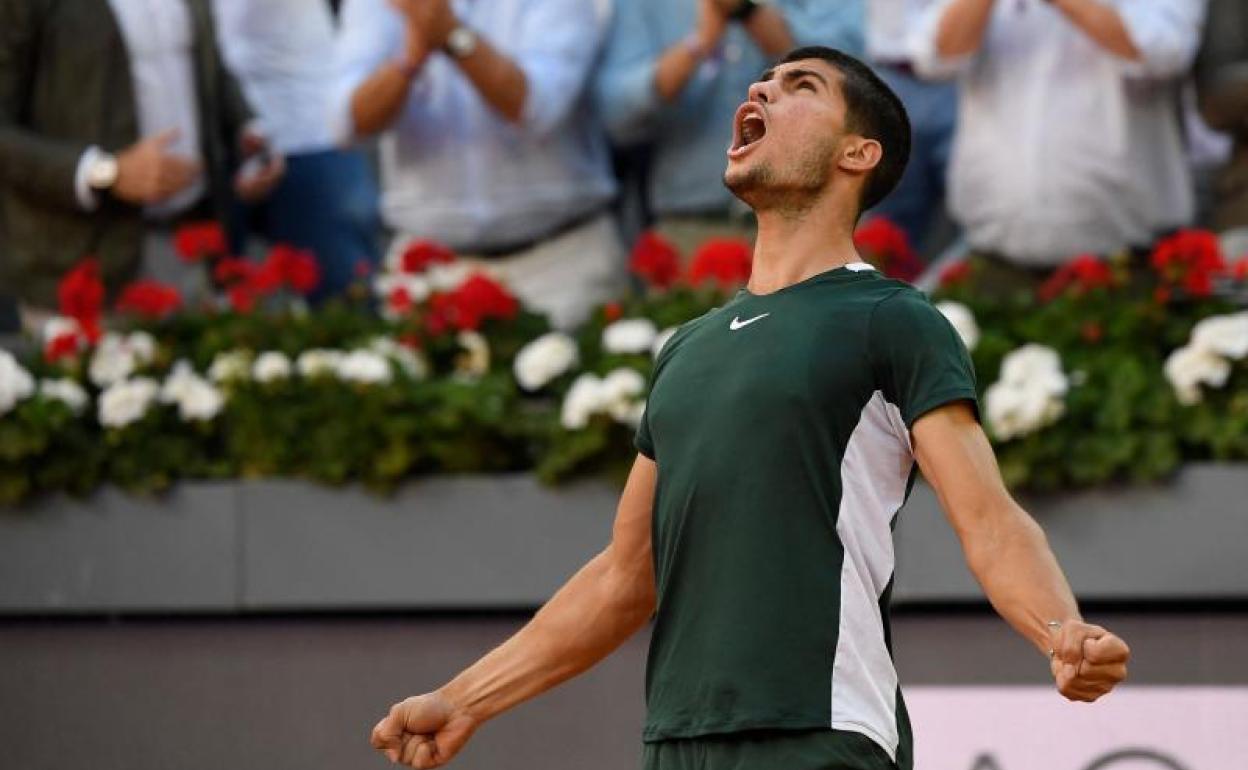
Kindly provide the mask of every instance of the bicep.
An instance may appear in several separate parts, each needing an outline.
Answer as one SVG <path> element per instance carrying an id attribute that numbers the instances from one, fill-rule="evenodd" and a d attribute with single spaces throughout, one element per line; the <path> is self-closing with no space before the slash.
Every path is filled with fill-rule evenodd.
<path id="1" fill-rule="evenodd" d="M 613 566 L 637 579 L 642 580 L 648 593 L 653 593 L 653 571 L 651 555 L 651 519 L 657 479 L 657 467 L 654 461 L 638 453 L 620 499 L 613 528 L 611 546 Z"/>
<path id="2" fill-rule="evenodd" d="M 997 536 L 1002 521 L 1018 508 L 1010 496 L 1001 477 L 991 445 L 968 403 L 964 401 L 949 404 L 930 411 L 915 421 L 912 430 L 912 439 L 915 457 L 925 478 L 934 489 L 949 520 L 965 546 L 980 538 Z"/>

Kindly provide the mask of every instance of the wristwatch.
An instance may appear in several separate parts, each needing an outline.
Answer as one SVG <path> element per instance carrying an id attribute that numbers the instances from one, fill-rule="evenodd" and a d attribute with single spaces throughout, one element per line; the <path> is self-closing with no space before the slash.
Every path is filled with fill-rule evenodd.
<path id="1" fill-rule="evenodd" d="M 747 21 L 759 10 L 763 3 L 758 0 L 741 0 L 737 6 L 727 17 L 731 20 L 743 23 Z"/>
<path id="2" fill-rule="evenodd" d="M 448 54 L 457 59 L 463 59 L 473 54 L 478 47 L 478 34 L 469 27 L 461 25 L 452 30 L 446 38 L 445 49 Z"/>
<path id="3" fill-rule="evenodd" d="M 114 155 L 104 152 L 98 152 L 91 160 L 86 171 L 86 179 L 89 187 L 96 191 L 106 191 L 113 187 L 119 177 L 119 167 L 117 159 Z"/>

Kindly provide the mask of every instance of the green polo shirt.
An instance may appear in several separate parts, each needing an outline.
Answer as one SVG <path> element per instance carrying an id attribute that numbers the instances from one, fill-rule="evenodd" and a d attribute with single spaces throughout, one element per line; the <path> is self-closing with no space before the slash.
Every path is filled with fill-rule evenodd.
<path id="1" fill-rule="evenodd" d="M 949 323 L 920 292 L 856 262 L 763 296 L 743 290 L 723 306 L 682 326 L 659 354 L 636 446 L 659 467 L 652 531 L 658 602 L 647 668 L 647 741 L 769 728 L 824 728 L 861 733 L 875 741 L 904 769 L 911 761 L 910 731 L 892 660 L 887 607 L 894 569 L 892 527 L 915 477 L 909 429 L 921 415 L 950 401 L 976 401 L 973 369 L 963 344 Z"/>

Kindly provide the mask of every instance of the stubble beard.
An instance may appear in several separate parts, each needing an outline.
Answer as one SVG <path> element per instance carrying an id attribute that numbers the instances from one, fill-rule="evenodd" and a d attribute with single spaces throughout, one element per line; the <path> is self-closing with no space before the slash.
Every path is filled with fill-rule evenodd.
<path id="1" fill-rule="evenodd" d="M 799 218 L 813 207 L 820 193 L 827 187 L 832 171 L 832 160 L 835 142 L 821 142 L 790 162 L 784 172 L 779 171 L 768 161 L 760 161 L 742 171 L 725 170 L 722 182 L 732 194 L 745 203 L 757 214 L 773 211 L 787 217 Z"/>

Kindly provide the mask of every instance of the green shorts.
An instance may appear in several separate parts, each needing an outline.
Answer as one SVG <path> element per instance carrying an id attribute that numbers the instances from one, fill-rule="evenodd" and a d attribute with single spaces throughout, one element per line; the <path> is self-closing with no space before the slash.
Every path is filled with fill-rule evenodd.
<path id="1" fill-rule="evenodd" d="M 756 730 L 683 739 L 671 739 L 645 743 L 643 750 L 643 770 L 896 770 L 897 766 L 880 746 L 864 735 L 848 731 L 818 729 L 814 730 Z"/>

